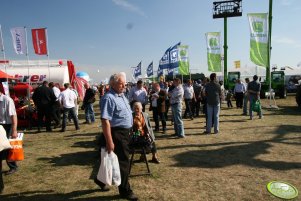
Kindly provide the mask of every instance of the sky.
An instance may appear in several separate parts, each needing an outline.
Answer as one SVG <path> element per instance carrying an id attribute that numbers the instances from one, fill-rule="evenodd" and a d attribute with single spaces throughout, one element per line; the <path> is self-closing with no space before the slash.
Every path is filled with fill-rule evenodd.
<path id="1" fill-rule="evenodd" d="M 10 60 L 26 60 L 25 55 L 17 55 L 14 51 L 10 32 L 10 28 L 23 26 L 27 27 L 28 33 L 29 59 L 47 60 L 47 56 L 38 56 L 34 54 L 30 33 L 30 29 L 35 28 L 47 27 L 49 55 L 51 60 L 60 59 L 72 60 L 77 70 L 87 72 L 94 81 L 98 82 L 117 72 L 125 71 L 130 78 L 132 69 L 142 60 L 142 69 L 144 73 L 150 62 L 154 61 L 154 71 L 158 68 L 159 61 L 167 48 L 179 42 L 189 46 L 189 52 L 190 68 L 192 73 L 203 73 L 208 74 L 207 68 L 207 54 L 205 32 L 221 32 L 223 41 L 224 19 L 212 19 L 213 0 L 47 0 L 28 0 L 24 1 L 16 0 L 1 0 L 0 15 L 0 23 L 2 28 L 6 57 Z M 301 62 L 301 24 L 300 20 L 301 6 L 301 0 L 273 0 L 273 9 L 272 42 L 271 64 L 279 67 L 286 66 L 297 68 L 297 64 Z M 247 13 L 267 13 L 269 9 L 269 0 L 242 0 L 243 17 L 228 18 L 228 70 L 234 69 L 234 61 L 240 60 L 243 68 L 254 68 L 255 66 L 249 59 L 250 34 Z"/>

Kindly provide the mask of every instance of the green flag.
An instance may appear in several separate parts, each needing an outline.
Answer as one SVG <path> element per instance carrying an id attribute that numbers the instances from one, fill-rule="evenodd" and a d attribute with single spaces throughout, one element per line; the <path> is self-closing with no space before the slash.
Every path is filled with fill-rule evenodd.
<path id="1" fill-rule="evenodd" d="M 190 74 L 189 69 L 189 65 L 188 50 L 188 46 L 186 45 L 180 45 L 179 47 L 178 45 L 179 59 L 179 64 L 178 73 L 184 75 L 188 75 Z"/>
<path id="2" fill-rule="evenodd" d="M 250 38 L 251 36 L 250 43 L 250 58 L 253 63 L 260 66 L 266 67 L 268 63 L 268 34 L 267 13 L 250 13 L 252 14 L 248 14 L 249 23 L 250 27 Z"/>
<path id="3" fill-rule="evenodd" d="M 221 59 L 220 40 L 220 32 L 210 32 L 206 33 L 207 51 L 208 69 L 209 71 L 214 72 L 221 72 Z"/>

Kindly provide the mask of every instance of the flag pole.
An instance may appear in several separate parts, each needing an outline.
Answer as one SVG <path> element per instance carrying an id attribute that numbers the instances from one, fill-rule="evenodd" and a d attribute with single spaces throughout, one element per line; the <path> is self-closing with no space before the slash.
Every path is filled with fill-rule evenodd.
<path id="1" fill-rule="evenodd" d="M 25 32 L 26 49 L 27 64 L 28 66 L 28 86 L 29 84 L 27 92 L 28 94 L 28 100 L 30 103 L 30 84 L 31 86 L 30 80 L 30 76 L 29 63 L 29 59 L 28 48 L 27 31 L 26 26 L 24 26 Z"/>
<path id="2" fill-rule="evenodd" d="M 47 53 L 48 67 L 48 71 L 49 77 L 48 81 L 50 82 L 50 66 L 49 55 L 48 40 L 48 36 L 47 27 L 45 28 L 46 38 L 46 43 Z"/>
<path id="3" fill-rule="evenodd" d="M 5 51 L 3 38 L 2 33 L 2 27 L 0 24 L 0 33 L 1 39 L 0 37 L 1 43 L 1 50 L 3 54 L 4 64 L 5 71 L 6 75 L 6 81 L 8 84 L 8 77 L 6 63 L 6 56 Z"/>

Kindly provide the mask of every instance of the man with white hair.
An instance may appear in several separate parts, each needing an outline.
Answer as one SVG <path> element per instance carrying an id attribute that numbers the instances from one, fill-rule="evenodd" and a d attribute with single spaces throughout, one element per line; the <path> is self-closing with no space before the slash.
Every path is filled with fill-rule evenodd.
<path id="1" fill-rule="evenodd" d="M 137 196 L 132 191 L 128 180 L 129 174 L 129 167 L 130 163 L 129 158 L 129 136 L 133 122 L 132 111 L 129 103 L 123 92 L 124 92 L 126 80 L 126 76 L 125 73 L 118 73 L 111 76 L 109 84 L 110 84 L 110 89 L 103 97 L 101 101 L 101 120 L 103 132 L 101 143 L 101 146 L 105 146 L 109 153 L 113 151 L 117 155 L 120 167 L 121 179 L 121 185 L 118 187 L 119 191 L 120 197 L 129 200 L 138 200 Z M 95 178 L 94 181 L 103 191 L 110 190 L 103 183 Z"/>

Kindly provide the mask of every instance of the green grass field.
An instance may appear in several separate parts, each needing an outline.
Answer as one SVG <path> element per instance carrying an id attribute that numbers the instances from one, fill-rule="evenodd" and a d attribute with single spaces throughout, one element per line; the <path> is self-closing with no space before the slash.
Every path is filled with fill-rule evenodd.
<path id="1" fill-rule="evenodd" d="M 179 201 L 188 200 L 212 201 L 253 200 L 274 201 L 279 199 L 269 194 L 266 189 L 266 185 L 269 181 L 278 180 L 289 182 L 301 191 L 301 111 L 297 109 L 295 100 L 292 95 L 285 99 L 276 99 L 280 110 L 271 110 L 263 109 L 264 117 L 261 121 L 257 116 L 252 121 L 246 116 L 241 115 L 242 111 L 237 109 L 227 109 L 224 103 L 220 117 L 220 134 L 204 135 L 204 117 L 184 121 L 186 138 L 180 139 L 170 136 L 174 133 L 169 120 L 167 134 L 156 133 L 156 142 L 161 163 L 157 164 L 150 163 L 151 176 L 130 177 L 131 187 L 141 200 Z M 68 125 L 66 133 L 60 133 L 58 129 L 51 133 L 42 132 L 36 135 L 35 130 L 25 131 L 24 143 L 25 155 L 25 160 L 19 163 L 19 171 L 12 175 L 4 176 L 5 190 L 0 197 L 0 201 L 55 201 L 76 200 L 80 201 L 119 200 L 118 192 L 116 187 L 111 187 L 111 191 L 102 193 L 92 180 L 98 171 L 99 159 L 97 144 L 97 137 L 100 133 L 99 122 L 99 109 L 95 108 L 97 115 L 97 123 L 92 125 L 81 125 L 81 131 L 75 131 L 74 125 Z M 144 163 L 135 163 L 131 173 L 145 172 L 146 168 Z M 268 105 L 269 101 L 263 99 L 262 106 Z M 83 117 L 81 113 L 79 121 L 84 122 Z M 4 171 L 8 168 L 3 160 Z M 149 154 L 148 159 L 152 159 Z"/>

